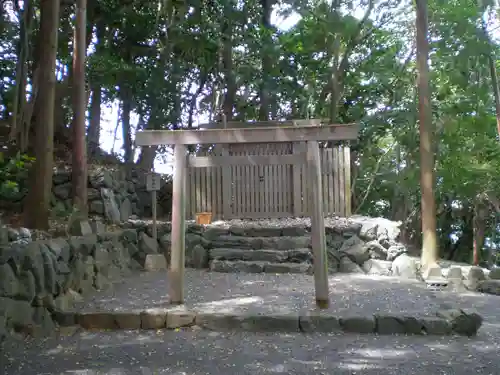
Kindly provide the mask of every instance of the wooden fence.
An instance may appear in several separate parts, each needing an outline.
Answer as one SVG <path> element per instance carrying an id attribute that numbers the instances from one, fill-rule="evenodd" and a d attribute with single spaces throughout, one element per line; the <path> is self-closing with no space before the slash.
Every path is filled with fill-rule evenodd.
<path id="1" fill-rule="evenodd" d="M 305 164 L 297 165 L 270 165 L 236 166 L 197 168 L 189 167 L 187 179 L 187 219 L 194 219 L 196 212 L 211 212 L 214 220 L 240 218 L 260 219 L 309 215 L 307 194 L 308 180 Z M 345 217 L 351 215 L 350 149 L 346 146 L 338 146 L 331 148 L 321 148 L 322 175 L 324 211 L 325 215 L 334 214 Z M 216 146 L 208 150 L 199 150 L 195 156 L 224 156 L 287 155 L 305 150 L 305 143 L 243 144 L 228 144 L 225 155 L 222 147 Z"/>

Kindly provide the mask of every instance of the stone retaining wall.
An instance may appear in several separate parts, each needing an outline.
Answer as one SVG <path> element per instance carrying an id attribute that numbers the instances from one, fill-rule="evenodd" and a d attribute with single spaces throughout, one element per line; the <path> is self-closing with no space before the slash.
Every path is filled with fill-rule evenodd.
<path id="1" fill-rule="evenodd" d="M 55 324 L 52 318 L 57 311 L 67 311 L 87 294 L 111 286 L 113 281 L 119 280 L 132 272 L 148 268 L 147 255 L 168 254 L 170 247 L 170 224 L 159 224 L 157 243 L 151 236 L 151 224 L 140 221 L 127 221 L 121 230 L 111 233 L 102 233 L 103 226 L 93 225 L 95 233 L 67 239 L 59 238 L 31 242 L 29 230 L 4 229 L 4 245 L 0 247 L 0 337 L 11 330 L 31 334 L 48 334 L 54 330 Z M 327 227 L 327 237 L 330 272 L 355 272 L 388 274 L 412 277 L 416 274 L 416 264 L 413 259 L 407 264 L 397 260 L 406 257 L 404 246 L 396 242 L 397 235 L 380 226 L 355 223 L 345 224 L 345 219 L 342 225 Z M 208 268 L 213 258 L 211 249 L 253 244 L 253 248 L 243 247 L 246 252 L 256 248 L 286 248 L 294 238 L 304 242 L 299 245 L 307 248 L 310 244 L 308 226 L 273 227 L 211 226 L 204 227 L 190 223 L 186 232 L 186 266 L 196 268 Z M 486 277 L 481 269 L 472 267 L 464 276 L 471 278 L 474 274 L 474 288 L 480 288 Z"/>

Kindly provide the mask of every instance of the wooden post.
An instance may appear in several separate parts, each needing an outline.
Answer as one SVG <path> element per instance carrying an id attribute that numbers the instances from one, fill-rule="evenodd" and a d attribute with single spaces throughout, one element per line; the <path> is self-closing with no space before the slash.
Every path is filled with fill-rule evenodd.
<path id="1" fill-rule="evenodd" d="M 157 240 L 157 192 L 161 186 L 161 178 L 159 174 L 153 172 L 147 174 L 146 181 L 146 190 L 151 192 L 152 204 L 152 218 L 153 222 L 152 233 L 154 239 Z"/>
<path id="2" fill-rule="evenodd" d="M 168 280 L 170 301 L 173 304 L 183 304 L 184 300 L 184 281 L 185 259 L 185 242 L 186 186 L 187 148 L 185 144 L 177 144 L 174 149 L 174 170 L 172 200 L 172 215 L 171 246 L 171 261 L 168 275 L 170 280 Z"/>
<path id="3" fill-rule="evenodd" d="M 152 231 L 153 238 L 156 242 L 157 240 L 157 195 L 156 190 L 152 190 L 154 191 L 151 191 L 152 203 L 152 218 L 153 222 Z"/>
<path id="4" fill-rule="evenodd" d="M 311 221 L 311 228 L 312 248 L 314 260 L 314 276 L 316 300 L 317 307 L 321 309 L 325 309 L 329 307 L 328 265 L 327 260 L 325 232 L 322 189 L 322 180 L 319 145 L 317 141 L 307 141 L 307 168 L 309 172 L 309 205 Z"/>

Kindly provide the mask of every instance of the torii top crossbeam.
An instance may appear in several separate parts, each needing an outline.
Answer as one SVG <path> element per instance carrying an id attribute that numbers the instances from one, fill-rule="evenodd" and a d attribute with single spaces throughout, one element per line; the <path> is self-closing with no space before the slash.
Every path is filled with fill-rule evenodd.
<path id="1" fill-rule="evenodd" d="M 253 143 L 271 143 L 288 142 L 353 140 L 357 139 L 359 131 L 359 124 L 346 124 L 338 125 L 305 126 L 287 126 L 259 127 L 216 129 L 188 130 L 149 130 L 137 132 L 135 142 L 137 146 L 179 145 L 210 144 Z"/>

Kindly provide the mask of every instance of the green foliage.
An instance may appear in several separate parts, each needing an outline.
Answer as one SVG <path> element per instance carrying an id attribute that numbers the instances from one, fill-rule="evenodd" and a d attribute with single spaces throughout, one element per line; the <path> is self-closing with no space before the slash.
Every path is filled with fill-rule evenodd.
<path id="1" fill-rule="evenodd" d="M 35 160 L 34 158 L 27 155 L 18 153 L 18 154 L 11 158 L 4 158 L 3 153 L 0 153 L 0 199 L 4 199 L 14 201 L 21 199 L 26 194 L 27 190 L 26 182 L 28 177 L 29 170 Z"/>

